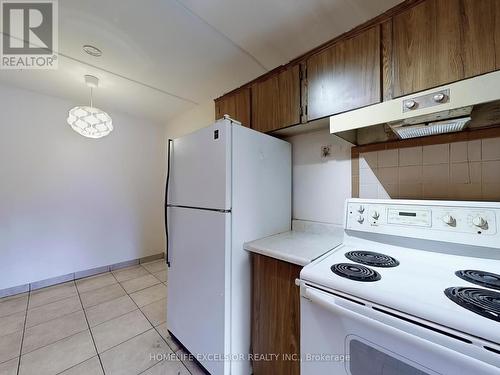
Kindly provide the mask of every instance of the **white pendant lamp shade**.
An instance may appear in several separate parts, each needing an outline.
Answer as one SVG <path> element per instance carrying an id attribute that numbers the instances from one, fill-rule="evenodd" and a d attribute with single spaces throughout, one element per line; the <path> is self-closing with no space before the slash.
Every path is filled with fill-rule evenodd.
<path id="1" fill-rule="evenodd" d="M 68 124 L 72 127 L 72 129 L 81 135 L 90 138 L 100 138 L 106 136 L 113 130 L 112 119 L 107 113 L 95 107 L 83 106 L 78 106 L 73 108 L 69 111 L 69 115 L 67 119 Z"/>
<path id="2" fill-rule="evenodd" d="M 67 121 L 73 130 L 83 136 L 90 138 L 100 138 L 109 134 L 113 130 L 112 119 L 107 113 L 93 106 L 92 93 L 92 89 L 98 87 L 98 79 L 93 76 L 85 75 L 85 82 L 90 88 L 90 106 L 78 106 L 71 109 L 68 116 Z"/>

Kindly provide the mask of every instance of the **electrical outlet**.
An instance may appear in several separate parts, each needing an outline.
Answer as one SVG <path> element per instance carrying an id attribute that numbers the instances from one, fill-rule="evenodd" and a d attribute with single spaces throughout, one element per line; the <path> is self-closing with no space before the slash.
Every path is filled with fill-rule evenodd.
<path id="1" fill-rule="evenodd" d="M 324 145 L 322 146 L 321 147 L 321 158 L 324 159 L 328 158 L 331 156 L 332 150 L 332 146 L 330 145 Z"/>

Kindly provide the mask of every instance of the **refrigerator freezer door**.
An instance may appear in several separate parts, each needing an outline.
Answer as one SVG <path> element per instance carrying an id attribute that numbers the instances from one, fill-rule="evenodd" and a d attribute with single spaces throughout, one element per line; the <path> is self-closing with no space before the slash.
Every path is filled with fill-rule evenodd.
<path id="1" fill-rule="evenodd" d="M 169 221 L 169 258 L 171 266 L 168 271 L 168 283 L 167 326 L 171 333 L 194 355 L 217 355 L 219 359 L 230 351 L 229 302 L 230 295 L 229 282 L 230 236 L 231 214 L 212 211 L 173 207 L 168 208 Z M 229 362 L 199 359 L 202 365 L 213 375 L 222 375 L 228 373 Z"/>
<path id="2" fill-rule="evenodd" d="M 227 120 L 221 120 L 210 126 L 174 140 L 171 155 L 171 171 L 168 201 L 170 205 L 176 205 L 212 209 L 231 210 L 231 122 Z"/>

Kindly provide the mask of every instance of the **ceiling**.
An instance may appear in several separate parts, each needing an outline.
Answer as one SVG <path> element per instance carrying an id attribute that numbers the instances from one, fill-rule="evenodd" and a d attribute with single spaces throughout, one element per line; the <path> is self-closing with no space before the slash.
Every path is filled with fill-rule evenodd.
<path id="1" fill-rule="evenodd" d="M 78 104 L 87 103 L 88 95 L 83 76 L 88 73 L 100 78 L 100 87 L 94 94 L 95 105 L 109 112 L 119 111 L 161 123 L 178 114 L 216 97 L 284 63 L 394 6 L 399 0 L 145 0 L 59 0 L 59 68 L 55 70 L 0 70 L 0 82 L 71 100 Z M 83 44 L 95 45 L 103 51 L 103 56 L 97 59 L 82 52 Z"/>

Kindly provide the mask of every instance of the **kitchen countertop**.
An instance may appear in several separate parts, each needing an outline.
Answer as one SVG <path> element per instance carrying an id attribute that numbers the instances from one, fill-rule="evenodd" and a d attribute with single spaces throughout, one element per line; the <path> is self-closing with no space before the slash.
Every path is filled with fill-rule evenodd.
<path id="1" fill-rule="evenodd" d="M 342 226 L 297 220 L 293 220 L 291 231 L 286 232 L 245 243 L 243 247 L 247 251 L 267 256 L 302 266 L 306 265 L 342 243 L 344 231 Z"/>

